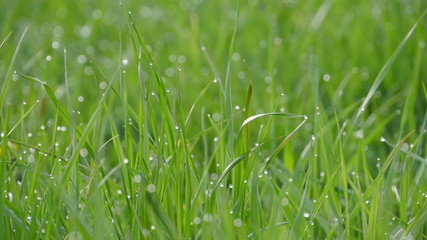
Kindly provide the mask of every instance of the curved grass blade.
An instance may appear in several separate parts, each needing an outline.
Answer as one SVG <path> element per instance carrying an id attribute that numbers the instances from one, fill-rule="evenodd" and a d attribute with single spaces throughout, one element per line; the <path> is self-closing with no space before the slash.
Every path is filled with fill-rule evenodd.
<path id="1" fill-rule="evenodd" d="M 275 157 L 283 148 L 286 144 L 291 138 L 305 123 L 308 119 L 308 117 L 306 116 L 302 116 L 304 119 L 289 135 L 285 138 L 275 150 L 270 156 L 266 162 L 264 163 L 264 167 L 261 168 L 261 172 L 262 172 L 270 165 L 272 161 Z"/>
<path id="2" fill-rule="evenodd" d="M 245 120 L 242 124 L 239 130 L 239 134 L 240 132 L 244 126 L 253 121 L 259 118 L 267 116 L 279 116 L 289 118 L 307 118 L 307 116 L 303 115 L 292 114 L 290 113 L 272 112 L 273 113 L 268 113 L 258 114 L 250 117 Z"/>
<path id="3" fill-rule="evenodd" d="M 198 103 L 201 98 L 206 92 L 209 88 L 212 83 L 212 81 L 210 81 L 202 90 L 199 94 L 196 99 L 192 105 L 185 121 L 185 126 L 188 126 L 188 123 L 191 115 L 193 111 L 196 104 Z"/>
<path id="4" fill-rule="evenodd" d="M 298 125 L 288 136 L 284 137 L 277 137 L 269 140 L 255 147 L 244 153 L 229 163 L 219 178 L 217 182 L 213 188 L 212 191 L 216 189 L 216 188 L 220 182 L 237 164 L 251 153 L 251 152 L 265 144 L 269 142 L 284 138 L 284 139 L 279 145 L 265 164 L 261 171 L 267 168 L 270 163 L 272 158 L 280 151 L 289 140 L 303 124 L 307 121 L 308 117 L 304 115 L 300 115 L 285 113 L 267 113 L 263 114 L 260 114 L 252 116 L 246 119 L 241 126 L 239 132 L 240 133 L 243 127 L 254 120 L 262 117 L 269 116 L 282 116 L 290 118 L 304 118 L 303 122 Z"/>
<path id="5" fill-rule="evenodd" d="M 16 74 L 23 78 L 27 79 L 42 85 L 46 93 L 58 109 L 61 116 L 62 117 L 66 120 L 69 120 L 69 116 L 68 113 L 61 104 L 54 94 L 54 93 L 51 89 L 47 84 L 47 83 L 37 78 L 29 76 L 16 72 Z"/>
<path id="6" fill-rule="evenodd" d="M 404 153 L 410 157 L 423 163 L 427 165 L 427 159 L 420 156 L 401 147 L 391 143 L 384 138 L 383 137 L 384 142 L 391 147 L 400 151 Z"/>
<path id="7" fill-rule="evenodd" d="M 10 37 L 12 33 L 12 32 L 13 31 L 9 32 L 1 43 L 0 46 L 0 50 L 6 42 L 7 42 Z"/>
<path id="8" fill-rule="evenodd" d="M 248 151 L 236 158 L 228 165 L 227 166 L 219 178 L 217 182 L 213 188 L 212 191 L 215 190 L 218 185 L 224 178 L 236 165 L 253 151 L 254 149 Z"/>
<path id="9" fill-rule="evenodd" d="M 58 110 L 59 113 L 64 120 L 68 123 L 70 123 L 70 117 L 68 113 L 57 98 L 52 90 L 47 84 L 47 83 L 37 78 L 18 73 L 16 71 L 16 74 L 23 78 L 37 83 L 42 85 L 46 93 L 54 104 Z M 94 152 L 92 146 L 86 142 L 85 147 L 91 156 L 94 156 Z M 76 129 L 78 134 L 81 135 L 83 134 L 81 130 L 78 126 L 75 126 Z"/>
<path id="10" fill-rule="evenodd" d="M 232 157 L 233 155 L 234 149 L 234 128 L 232 112 L 231 89 L 231 83 L 230 76 L 231 68 L 232 56 L 234 52 L 235 44 L 237 33 L 239 22 L 240 11 L 239 4 L 239 0 L 237 0 L 237 10 L 236 22 L 231 41 L 229 49 L 229 52 L 226 75 L 225 77 L 224 98 L 226 116 L 229 123 L 228 126 L 228 150 L 230 151 L 231 155 Z"/>
<path id="11" fill-rule="evenodd" d="M 427 10 L 425 10 L 421 16 L 415 23 L 400 43 L 391 56 L 383 66 L 378 74 L 375 79 L 368 93 L 358 111 L 354 120 L 355 121 L 359 118 L 361 114 L 364 110 L 373 96 L 379 86 L 383 80 L 390 69 L 395 60 L 403 48 L 406 44 L 408 40 L 412 35 L 414 31 L 418 25 L 425 16 L 427 14 Z"/>
<path id="12" fill-rule="evenodd" d="M 146 196 L 147 202 L 149 202 L 152 209 L 157 216 L 162 225 L 163 225 L 164 229 L 169 237 L 169 239 L 179 239 L 177 232 L 177 231 L 172 223 L 169 219 L 168 217 L 161 206 L 160 202 L 156 194 L 147 194 Z"/>
<path id="13" fill-rule="evenodd" d="M 2 107 L 6 97 L 6 95 L 9 89 L 9 85 L 11 80 L 11 76 L 13 67 L 22 42 L 26 33 L 28 30 L 28 25 L 24 30 L 21 36 L 11 60 L 11 61 L 6 74 L 5 76 L 5 80 L 2 86 L 0 93 L 0 107 Z"/>

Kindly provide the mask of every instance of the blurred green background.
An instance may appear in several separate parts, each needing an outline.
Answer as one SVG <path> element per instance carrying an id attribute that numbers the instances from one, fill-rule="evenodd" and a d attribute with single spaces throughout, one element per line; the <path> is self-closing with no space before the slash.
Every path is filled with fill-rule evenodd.
<path id="1" fill-rule="evenodd" d="M 318 107 L 329 117 L 342 112 L 365 97 L 380 69 L 427 6 L 427 2 L 421 0 L 389 1 L 299 1 L 295 0 L 273 1 L 241 0 L 240 5 L 240 16 L 235 51 L 232 57 L 231 70 L 233 105 L 244 106 L 248 79 L 243 62 L 245 58 L 252 76 L 254 91 L 252 110 L 257 113 L 283 110 L 292 113 L 314 115 Z M 4 76 L 16 46 L 25 27 L 29 29 L 17 56 L 14 70 L 39 78 L 48 83 L 55 91 L 60 100 L 64 101 L 64 71 L 63 48 L 68 50 L 68 76 L 70 80 L 70 93 L 75 104 L 74 109 L 80 110 L 82 119 L 86 119 L 97 105 L 97 101 L 90 101 L 100 97 L 99 82 L 92 77 L 92 66 L 97 65 L 110 80 L 114 76 L 122 59 L 128 60 L 126 80 L 129 91 L 129 103 L 136 102 L 138 85 L 135 55 L 132 50 L 126 19 L 118 1 L 2 1 L 0 8 L 0 32 L 3 39 L 12 30 L 12 35 L 7 47 L 0 50 L 0 75 Z M 237 7 L 235 1 L 198 1 L 122 1 L 126 11 L 131 11 L 135 23 L 150 47 L 172 97 L 176 99 L 178 82 L 177 71 L 181 68 L 179 79 L 184 105 L 188 109 L 205 85 L 217 77 L 200 48 L 203 44 L 221 78 L 224 82 L 228 58 L 228 51 L 233 31 L 236 24 Z M 375 94 L 366 112 L 376 114 L 371 125 L 392 114 L 398 114 L 402 107 L 402 99 L 409 94 L 413 95 L 414 105 L 409 114 L 414 117 L 405 128 L 409 131 L 421 123 L 423 114 L 415 114 L 425 111 L 426 105 L 422 92 L 422 86 L 426 81 L 425 59 L 426 19 L 422 20 Z M 20 90 L 9 92 L 7 101 L 11 106 L 40 97 L 42 90 L 21 79 L 12 83 L 14 88 Z M 204 107 L 207 113 L 219 112 L 219 90 L 211 88 L 204 97 L 203 105 L 196 107 L 197 116 Z M 397 137 L 398 131 L 393 131 L 400 118 L 396 118 L 384 130 L 385 136 Z M 417 49 L 422 49 L 420 73 L 413 73 Z M 405 88 L 410 81 L 416 81 L 416 93 Z M 274 130 L 280 133 L 289 130 L 283 125 L 278 124 Z M 200 132 L 199 122 L 195 120 L 191 131 Z M 305 131 L 307 136 L 312 135 L 312 126 L 308 124 Z M 147 76 L 148 63 L 145 59 L 143 70 Z M 76 101 L 80 95 L 84 98 L 84 102 Z M 54 111 L 48 104 L 47 111 Z M 111 106 L 120 106 L 112 101 Z M 20 108 L 11 108 L 12 113 Z M 54 116 L 48 113 L 47 118 Z"/>

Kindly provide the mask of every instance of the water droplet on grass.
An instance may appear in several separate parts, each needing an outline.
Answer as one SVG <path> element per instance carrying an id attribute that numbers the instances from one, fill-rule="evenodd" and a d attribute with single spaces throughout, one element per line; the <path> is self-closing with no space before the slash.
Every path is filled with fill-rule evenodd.
<path id="1" fill-rule="evenodd" d="M 179 57 L 178 55 L 177 61 L 178 59 L 178 63 L 183 64 L 186 62 L 186 57 L 182 55 L 180 55 Z"/>
<path id="2" fill-rule="evenodd" d="M 305 211 L 303 215 L 305 219 L 306 218 L 309 218 L 310 216 L 310 214 L 306 212 Z"/>
<path id="3" fill-rule="evenodd" d="M 148 189 L 146 190 L 150 193 L 154 193 L 156 189 L 155 185 L 151 184 L 149 184 L 146 189 Z"/>
<path id="4" fill-rule="evenodd" d="M 408 143 L 403 143 L 401 147 L 402 150 L 407 151 L 408 151 L 410 147 Z"/>
<path id="5" fill-rule="evenodd" d="M 28 164 L 29 162 L 30 164 L 35 162 L 35 158 L 33 154 L 29 155 L 27 159 L 28 160 Z"/>
<path id="6" fill-rule="evenodd" d="M 329 82 L 331 78 L 332 77 L 328 74 L 324 74 L 326 75 L 323 75 L 323 79 L 325 82 Z"/>
<path id="7" fill-rule="evenodd" d="M 85 157 L 88 155 L 88 150 L 86 148 L 82 148 L 80 151 L 80 156 Z"/>
<path id="8" fill-rule="evenodd" d="M 363 130 L 361 129 L 356 131 L 355 131 L 354 135 L 356 139 L 362 139 L 364 135 L 363 132 Z"/>
<path id="9" fill-rule="evenodd" d="M 90 26 L 84 25 L 86 26 L 81 27 L 80 32 L 80 36 L 84 38 L 90 37 L 88 36 L 91 34 L 92 30 Z"/>
<path id="10" fill-rule="evenodd" d="M 212 120 L 215 122 L 219 122 L 221 119 L 221 114 L 219 113 L 214 113 L 212 116 Z"/>
<path id="11" fill-rule="evenodd" d="M 289 200 L 285 197 L 281 199 L 281 205 L 283 206 L 287 206 L 289 204 Z"/>
<path id="12" fill-rule="evenodd" d="M 263 40 L 259 42 L 259 47 L 262 48 L 266 48 L 268 46 L 268 42 L 265 40 Z"/>
<path id="13" fill-rule="evenodd" d="M 198 224 L 197 225 L 201 223 L 201 218 L 199 217 L 195 217 L 193 220 L 194 224 Z"/>
<path id="14" fill-rule="evenodd" d="M 381 142 L 385 142 L 387 140 L 383 137 L 381 137 L 380 140 Z"/>
<path id="15" fill-rule="evenodd" d="M 232 58 L 232 59 L 234 62 L 238 62 L 241 58 L 239 53 L 233 53 Z"/>
<path id="16" fill-rule="evenodd" d="M 102 90 L 106 89 L 107 85 L 108 84 L 104 81 L 103 81 L 99 84 L 99 88 Z"/>
<path id="17" fill-rule="evenodd" d="M 145 229 L 143 229 L 142 232 L 143 236 L 147 237 L 151 235 L 150 234 L 149 230 Z"/>
<path id="18" fill-rule="evenodd" d="M 213 220 L 213 216 L 210 214 L 206 214 L 203 216 L 203 220 L 206 222 L 211 222 Z"/>
<path id="19" fill-rule="evenodd" d="M 235 227 L 239 227 L 242 226 L 243 223 L 241 219 L 240 218 L 236 218 L 235 220 L 234 218 L 233 224 Z"/>
<path id="20" fill-rule="evenodd" d="M 77 61 L 79 64 L 83 64 L 87 62 L 87 57 L 84 55 L 80 55 L 77 57 Z"/>
<path id="21" fill-rule="evenodd" d="M 133 179 L 135 183 L 140 183 L 142 179 L 141 175 L 135 175 Z"/>
<path id="22" fill-rule="evenodd" d="M 217 180 L 218 178 L 218 174 L 214 173 L 213 172 L 210 176 L 213 181 Z"/>
<path id="23" fill-rule="evenodd" d="M 59 42 L 55 41 L 53 41 L 51 45 L 53 47 L 51 48 L 58 49 L 60 45 Z"/>
<path id="24" fill-rule="evenodd" d="M 94 19 L 98 19 L 97 20 L 102 18 L 103 14 L 101 10 L 99 9 L 94 9 L 96 10 L 92 11 L 92 16 Z"/>

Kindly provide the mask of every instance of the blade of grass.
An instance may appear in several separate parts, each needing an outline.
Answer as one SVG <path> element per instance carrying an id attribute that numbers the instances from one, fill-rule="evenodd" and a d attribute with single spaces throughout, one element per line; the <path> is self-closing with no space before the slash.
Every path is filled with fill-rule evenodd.
<path id="1" fill-rule="evenodd" d="M 3 109 L 4 102 L 7 94 L 9 90 L 9 86 L 11 81 L 12 72 L 12 68 L 13 70 L 16 59 L 16 58 L 21 47 L 22 42 L 28 30 L 28 26 L 27 26 L 22 33 L 18 43 L 11 60 L 7 71 L 5 77 L 5 79 L 0 92 L 0 107 Z M 3 115 L 2 111 L 1 114 Z"/>
<path id="2" fill-rule="evenodd" d="M 3 40 L 0 44 L 0 50 L 3 46 L 8 40 L 12 33 L 12 31 L 10 31 Z"/>
<path id="3" fill-rule="evenodd" d="M 427 13 L 426 9 L 421 15 L 421 16 L 415 23 L 396 48 L 391 56 L 383 66 L 378 74 L 375 79 L 373 83 L 357 113 L 355 117 L 354 122 L 359 118 L 361 114 L 365 109 L 379 86 L 383 80 L 390 69 L 395 60 L 412 35 L 414 31 L 418 25 L 420 23 Z"/>

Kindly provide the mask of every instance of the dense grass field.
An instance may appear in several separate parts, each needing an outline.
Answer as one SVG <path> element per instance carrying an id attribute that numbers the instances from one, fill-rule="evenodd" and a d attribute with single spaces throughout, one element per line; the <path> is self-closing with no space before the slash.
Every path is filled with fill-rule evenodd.
<path id="1" fill-rule="evenodd" d="M 265 1 L 251 0 L 114 1 L 16 1 L 0 1 L 0 239 L 348 239 L 427 239 L 427 51 L 427 0 L 304 1 L 300 0 Z"/>

